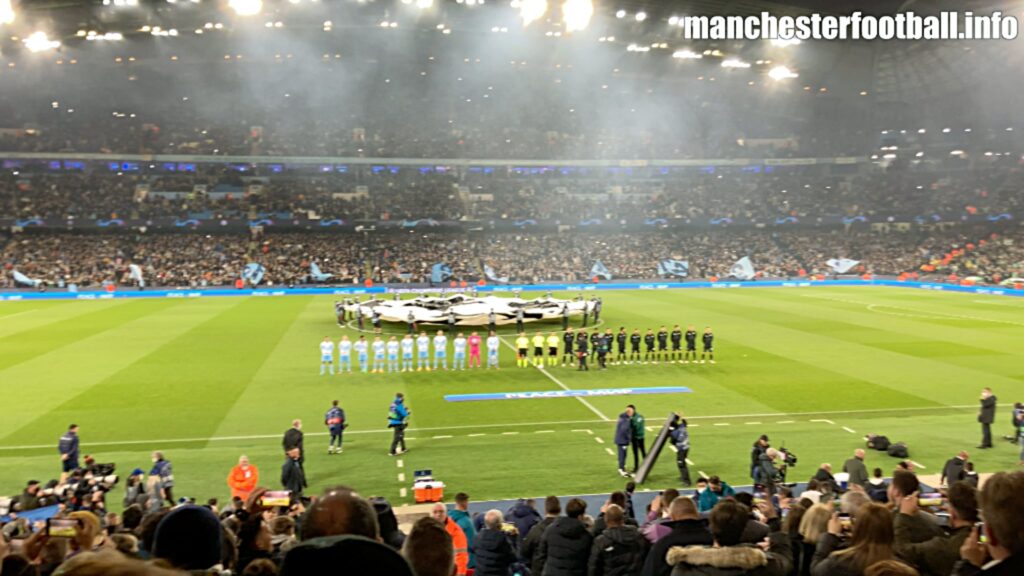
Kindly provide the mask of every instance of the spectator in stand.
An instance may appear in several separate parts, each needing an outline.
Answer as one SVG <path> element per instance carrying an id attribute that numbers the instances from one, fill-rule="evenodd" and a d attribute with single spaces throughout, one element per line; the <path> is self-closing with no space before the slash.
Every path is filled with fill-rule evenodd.
<path id="1" fill-rule="evenodd" d="M 908 525 L 918 514 L 918 494 L 912 494 L 901 499 L 898 503 L 899 511 L 894 523 L 895 539 L 894 550 L 900 558 L 917 567 L 923 576 L 948 576 L 959 558 L 960 548 L 969 535 L 975 523 L 979 520 L 976 489 L 966 482 L 960 481 L 951 485 L 948 491 L 948 502 L 944 507 L 949 514 L 948 527 L 950 532 L 920 543 L 910 543 Z"/>
<path id="2" fill-rule="evenodd" d="M 816 472 L 813 479 L 818 481 L 819 489 L 824 494 L 833 494 L 838 492 L 838 486 L 832 473 L 832 468 L 830 463 L 823 463 Z"/>
<path id="3" fill-rule="evenodd" d="M 540 546 L 541 541 L 547 528 L 555 522 L 559 517 L 561 513 L 561 505 L 557 496 L 546 496 L 544 505 L 545 511 L 545 515 L 543 519 L 535 525 L 523 539 L 520 549 L 520 560 L 528 567 L 532 567 L 533 560 Z"/>
<path id="4" fill-rule="evenodd" d="M 743 544 L 741 540 L 751 514 L 750 508 L 732 499 L 724 499 L 715 506 L 709 515 L 710 529 L 714 539 L 714 547 L 700 546 L 676 547 L 670 549 L 667 556 L 668 563 L 674 566 L 672 576 L 720 576 L 724 575 L 763 576 L 786 576 L 792 570 L 792 551 L 788 535 L 781 531 L 781 524 L 772 506 L 762 502 L 759 507 L 770 528 L 769 544 L 767 550 L 748 544 Z"/>
<path id="5" fill-rule="evenodd" d="M 747 543 L 756 544 L 761 542 L 770 535 L 770 528 L 763 522 L 757 507 L 754 502 L 754 497 L 752 493 L 748 492 L 739 492 L 733 498 L 737 501 L 746 506 L 752 512 L 748 520 L 747 529 L 743 532 L 742 541 Z"/>
<path id="6" fill-rule="evenodd" d="M 271 560 L 273 551 L 272 535 L 268 525 L 261 514 L 256 514 L 249 517 L 243 521 L 238 533 L 238 552 L 237 571 L 244 571 L 249 564 L 260 559 Z"/>
<path id="7" fill-rule="evenodd" d="M 471 569 L 475 568 L 475 554 L 473 544 L 475 540 L 476 532 L 473 520 L 468 510 L 469 502 L 469 495 L 463 492 L 456 493 L 454 508 L 449 513 L 449 517 L 461 528 L 467 537 L 469 556 L 468 568 Z"/>
<path id="8" fill-rule="evenodd" d="M 532 564 L 532 572 L 541 576 L 584 576 L 587 572 L 588 562 L 593 541 L 592 536 L 582 521 L 586 511 L 586 504 L 582 499 L 572 498 L 566 505 L 566 516 L 558 518 L 545 530 Z"/>
<path id="9" fill-rule="evenodd" d="M 827 533 L 829 521 L 834 513 L 832 508 L 829 504 L 818 503 L 806 510 L 800 522 L 798 530 L 802 544 L 800 552 L 800 563 L 795 568 L 799 576 L 809 576 L 811 571 L 811 564 L 817 545 Z"/>
<path id="10" fill-rule="evenodd" d="M 646 521 L 641 530 L 642 534 L 653 544 L 670 532 L 670 528 L 664 525 L 670 520 L 670 507 L 672 502 L 680 495 L 678 491 L 672 487 L 662 492 L 659 497 L 652 500 L 649 511 L 646 517 Z"/>
<path id="11" fill-rule="evenodd" d="M 230 569 L 222 564 L 222 554 L 224 543 L 221 525 L 213 512 L 203 507 L 191 505 L 187 505 L 172 510 L 162 518 L 156 528 L 153 546 L 153 557 L 167 561 L 173 567 L 181 570 L 198 571 Z"/>
<path id="12" fill-rule="evenodd" d="M 273 551 L 273 556 L 276 563 L 280 564 L 285 554 L 299 542 L 295 536 L 296 528 L 296 523 L 293 517 L 287 516 L 277 516 L 270 521 L 271 539 L 271 543 Z"/>
<path id="13" fill-rule="evenodd" d="M 977 526 L 973 528 L 960 549 L 960 560 L 952 573 L 956 576 L 973 576 L 979 574 L 986 576 L 1010 576 L 1024 573 L 1024 530 L 1020 521 L 1024 516 L 1024 471 L 996 473 L 987 480 L 980 493 L 979 502 L 985 520 L 983 532 L 987 542 L 981 542 L 982 533 Z"/>
<path id="14" fill-rule="evenodd" d="M 625 510 L 617 504 L 609 504 L 604 514 L 607 527 L 594 538 L 588 569 L 588 576 L 636 576 L 641 572 L 648 549 L 648 543 L 635 526 L 625 525 Z"/>
<path id="15" fill-rule="evenodd" d="M 819 482 L 813 478 L 807 483 L 807 488 L 801 494 L 801 499 L 806 498 L 816 504 L 821 501 L 823 494 L 819 489 Z"/>
<path id="16" fill-rule="evenodd" d="M 516 504 L 511 507 L 508 512 L 507 521 L 512 523 L 516 527 L 517 533 L 517 547 L 521 543 L 521 539 L 527 535 L 534 525 L 541 521 L 541 517 L 537 510 L 533 499 L 519 499 Z"/>
<path id="17" fill-rule="evenodd" d="M 887 497 L 888 483 L 883 476 L 882 469 L 876 467 L 872 472 L 872 476 L 868 482 L 867 493 L 872 500 L 884 503 L 887 502 Z"/>
<path id="18" fill-rule="evenodd" d="M 917 570 L 897 560 L 885 560 L 876 563 L 868 567 L 864 572 L 864 576 L 921 576 Z"/>
<path id="19" fill-rule="evenodd" d="M 259 480 L 259 473 L 257 467 L 251 464 L 247 456 L 241 455 L 237 465 L 233 467 L 227 478 L 227 482 L 233 498 L 238 498 L 242 500 L 246 500 L 255 488 Z"/>
<path id="20" fill-rule="evenodd" d="M 30 480 L 21 494 L 15 499 L 14 503 L 16 506 L 15 510 L 19 512 L 24 512 L 34 510 L 40 507 L 39 493 L 40 487 L 39 481 L 35 480 Z"/>
<path id="21" fill-rule="evenodd" d="M 902 519 L 904 540 L 909 543 L 921 543 L 942 535 L 943 533 L 935 516 L 919 510 L 917 513 Z M 897 507 L 893 511 L 895 523 L 895 515 L 899 513 L 899 503 L 905 498 L 920 491 L 920 482 L 916 475 L 909 471 L 897 469 L 894 473 L 888 493 L 888 500 L 891 505 Z M 864 510 L 864 506 L 857 511 L 858 516 Z"/>
<path id="22" fill-rule="evenodd" d="M 173 498 L 173 491 L 174 483 L 173 468 L 171 462 L 165 459 L 163 453 L 159 451 L 154 451 L 152 455 L 153 466 L 149 473 L 150 478 L 158 478 L 158 490 L 162 497 L 172 506 L 177 505 Z"/>
<path id="23" fill-rule="evenodd" d="M 375 540 L 380 539 L 380 531 L 376 512 L 370 503 L 351 488 L 346 486 L 336 486 L 325 490 L 311 505 L 302 518 L 300 534 L 303 541 L 330 536 L 353 535 Z M 258 489 L 253 495 L 259 495 Z"/>
<path id="24" fill-rule="evenodd" d="M 415 576 L 451 576 L 456 573 L 455 560 L 451 535 L 440 522 L 432 518 L 424 517 L 416 521 L 404 543 L 401 554 L 408 560 Z"/>
<path id="25" fill-rule="evenodd" d="M 849 475 L 848 485 L 853 486 L 858 486 L 866 491 L 868 484 L 868 476 L 866 466 L 864 462 L 866 452 L 862 449 L 855 450 L 854 456 L 846 461 L 843 466 L 843 471 Z"/>
<path id="26" fill-rule="evenodd" d="M 966 479 L 966 464 L 969 457 L 967 451 L 960 451 L 958 454 L 948 460 L 944 465 L 940 482 L 940 486 L 951 486 L 957 482 Z"/>
<path id="27" fill-rule="evenodd" d="M 517 560 L 516 547 L 514 543 L 518 533 L 514 527 L 508 533 L 504 528 L 504 520 L 500 510 L 490 510 L 485 513 L 484 527 L 476 536 L 474 542 L 474 549 L 476 553 L 477 566 L 474 574 L 478 576 L 506 576 L 510 573 L 510 569 Z"/>
<path id="28" fill-rule="evenodd" d="M 863 505 L 872 500 L 863 492 L 854 490 L 850 490 L 843 494 L 840 500 L 840 512 L 844 514 L 848 514 L 852 517 L 856 517 L 857 513 Z"/>
<path id="29" fill-rule="evenodd" d="M 62 462 L 62 474 L 61 479 L 62 483 L 69 473 L 79 468 L 79 449 L 78 424 L 71 424 L 65 434 L 61 436 L 58 444 L 58 448 Z"/>
<path id="30" fill-rule="evenodd" d="M 686 496 L 679 496 L 673 500 L 669 507 L 669 522 L 664 523 L 671 531 L 653 544 L 646 558 L 642 572 L 642 576 L 669 576 L 673 567 L 666 560 L 666 555 L 671 548 L 678 546 L 683 547 L 697 545 L 711 545 L 713 541 L 712 535 L 702 520 L 692 499 Z"/>
<path id="31" fill-rule="evenodd" d="M 896 559 L 893 549 L 894 538 L 893 521 L 890 513 L 882 504 L 869 503 L 861 509 L 853 526 L 848 546 L 840 550 L 844 530 L 837 513 L 833 515 L 828 524 L 828 532 L 818 543 L 817 548 L 812 564 L 812 576 L 860 576 L 866 568 L 878 562 Z"/>
<path id="32" fill-rule="evenodd" d="M 708 478 L 708 484 L 707 489 L 700 493 L 698 500 L 698 510 L 701 512 L 709 512 L 721 499 L 734 496 L 736 491 L 726 482 L 722 480 L 717 475 L 713 475 Z"/>
<path id="33" fill-rule="evenodd" d="M 468 569 L 468 542 L 466 534 L 457 523 L 448 516 L 447 508 L 444 504 L 438 503 L 433 506 L 431 513 L 431 517 L 442 524 L 451 537 L 453 544 L 455 556 L 456 576 L 466 576 Z"/>
<path id="34" fill-rule="evenodd" d="M 594 525 L 591 531 L 595 537 L 603 532 L 606 525 L 605 515 L 606 509 L 612 505 L 616 505 L 625 510 L 626 500 L 625 492 L 616 491 L 611 493 L 608 499 L 598 516 L 594 521 Z M 624 520 L 625 524 L 633 526 L 639 526 L 635 519 L 626 517 Z"/>

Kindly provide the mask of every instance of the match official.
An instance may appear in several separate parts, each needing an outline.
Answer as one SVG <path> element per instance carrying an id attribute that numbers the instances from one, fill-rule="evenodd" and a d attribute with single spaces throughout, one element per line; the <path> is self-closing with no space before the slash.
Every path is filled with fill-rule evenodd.
<path id="1" fill-rule="evenodd" d="M 330 409 L 325 415 L 325 424 L 328 428 L 330 435 L 328 454 L 342 453 L 343 431 L 346 425 L 344 409 L 340 408 L 338 400 L 334 400 Z"/>

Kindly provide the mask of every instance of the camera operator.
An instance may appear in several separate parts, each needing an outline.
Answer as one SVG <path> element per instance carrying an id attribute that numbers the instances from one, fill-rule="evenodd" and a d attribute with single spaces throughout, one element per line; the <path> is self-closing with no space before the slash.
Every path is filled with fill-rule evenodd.
<path id="1" fill-rule="evenodd" d="M 780 456 L 780 452 L 773 448 L 768 448 L 759 456 L 757 473 L 761 483 L 764 487 L 765 494 L 769 497 L 774 496 L 776 489 L 776 484 L 783 480 L 783 467 L 776 467 L 776 461 Z"/>
<path id="2" fill-rule="evenodd" d="M 767 435 L 761 435 L 753 445 L 751 453 L 751 477 L 755 484 L 761 483 L 760 474 L 760 459 L 761 457 L 769 447 L 769 440 Z"/>

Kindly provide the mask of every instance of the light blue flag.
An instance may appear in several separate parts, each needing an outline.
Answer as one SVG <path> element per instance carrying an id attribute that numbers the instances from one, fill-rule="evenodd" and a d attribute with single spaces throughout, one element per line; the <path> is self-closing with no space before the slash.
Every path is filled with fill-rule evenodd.
<path id="1" fill-rule="evenodd" d="M 142 269 L 138 265 L 134 264 L 129 264 L 130 277 L 137 282 L 139 287 L 141 288 L 145 287 L 145 282 L 143 276 Z"/>
<path id="2" fill-rule="evenodd" d="M 742 280 L 750 280 L 754 278 L 755 272 L 750 258 L 745 256 L 733 264 L 729 272 L 729 276 Z"/>
<path id="3" fill-rule="evenodd" d="M 323 273 L 315 262 L 311 262 L 310 267 L 310 273 L 311 279 L 315 282 L 323 282 L 333 277 L 333 274 Z"/>
<path id="4" fill-rule="evenodd" d="M 42 281 L 37 279 L 33 279 L 28 277 L 16 270 L 11 272 L 16 283 L 29 286 L 36 287 L 42 283 Z"/>
<path id="5" fill-rule="evenodd" d="M 665 259 L 660 261 L 657 268 L 657 274 L 662 277 L 672 276 L 679 277 L 687 277 L 689 268 L 688 261 L 683 261 L 671 259 Z"/>
<path id="6" fill-rule="evenodd" d="M 600 277 L 606 280 L 612 280 L 612 275 L 605 265 L 599 260 L 596 260 L 593 265 L 590 271 L 590 277 Z"/>
<path id="7" fill-rule="evenodd" d="M 836 274 L 844 274 L 859 264 L 861 262 L 847 258 L 840 258 L 838 259 L 829 259 L 826 263 Z"/>
<path id="8" fill-rule="evenodd" d="M 497 283 L 508 283 L 510 279 L 509 277 L 498 277 L 496 273 L 490 265 L 484 264 L 483 266 L 485 278 L 489 281 Z"/>
<path id="9" fill-rule="evenodd" d="M 452 269 L 449 265 L 442 263 L 437 263 L 432 266 L 431 273 L 431 283 L 439 283 L 446 282 L 453 277 Z"/>
<path id="10" fill-rule="evenodd" d="M 265 268 L 263 265 L 256 263 L 248 263 L 242 271 L 242 278 L 251 285 L 258 285 L 263 279 L 265 272 Z"/>

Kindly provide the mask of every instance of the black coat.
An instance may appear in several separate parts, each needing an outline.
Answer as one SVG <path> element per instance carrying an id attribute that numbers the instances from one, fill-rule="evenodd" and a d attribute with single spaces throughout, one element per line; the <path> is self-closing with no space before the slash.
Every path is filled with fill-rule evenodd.
<path id="1" fill-rule="evenodd" d="M 297 447 L 300 451 L 300 455 L 304 455 L 303 440 L 303 435 L 302 431 L 293 427 L 289 429 L 284 433 L 283 442 L 283 447 L 285 452 Z"/>
<path id="2" fill-rule="evenodd" d="M 669 549 L 675 546 L 710 545 L 714 542 L 710 532 L 702 520 L 680 520 L 663 523 L 671 528 L 671 532 L 655 542 L 648 554 L 642 572 L 642 576 L 670 576 L 673 567 L 666 562 L 666 556 Z"/>
<path id="3" fill-rule="evenodd" d="M 480 576 L 507 576 L 511 565 L 517 561 L 517 555 L 508 535 L 501 530 L 485 529 L 476 535 L 473 544 L 475 556 L 475 575 Z"/>
<path id="4" fill-rule="evenodd" d="M 942 477 L 945 481 L 946 485 L 952 487 L 952 485 L 959 481 L 966 479 L 965 461 L 957 457 L 953 457 L 945 463 L 942 474 Z"/>
<path id="5" fill-rule="evenodd" d="M 284 488 L 291 491 L 296 496 L 301 495 L 307 484 L 302 464 L 297 460 L 293 460 L 290 458 L 286 458 L 282 471 L 281 483 Z"/>
<path id="6" fill-rule="evenodd" d="M 524 537 L 520 546 L 520 559 L 527 565 L 532 567 L 534 558 L 539 550 L 541 541 L 545 531 L 557 518 L 555 517 L 546 517 L 532 527 L 528 534 Z"/>
<path id="7" fill-rule="evenodd" d="M 647 541 L 634 526 L 609 527 L 595 538 L 592 547 L 589 563 L 588 576 L 638 576 L 642 568 L 647 551 Z"/>
<path id="8" fill-rule="evenodd" d="M 994 421 L 997 400 L 994 395 L 981 400 L 981 404 L 978 419 L 979 423 L 986 424 L 992 424 Z"/>
<path id="9" fill-rule="evenodd" d="M 533 562 L 532 568 L 534 576 L 586 576 L 593 539 L 592 535 L 578 519 L 560 516 L 544 533 L 538 550 Z"/>

